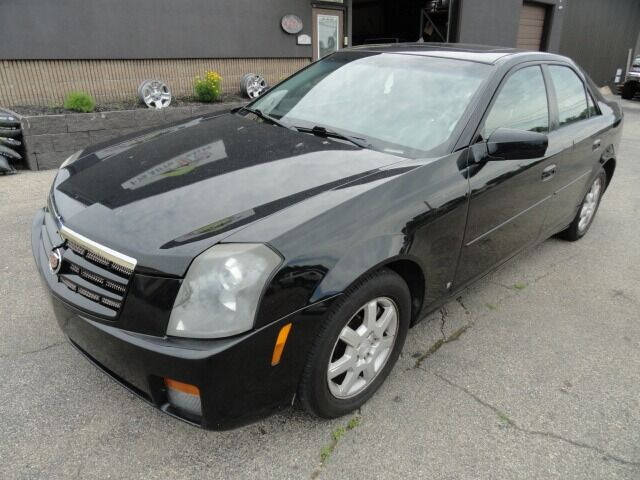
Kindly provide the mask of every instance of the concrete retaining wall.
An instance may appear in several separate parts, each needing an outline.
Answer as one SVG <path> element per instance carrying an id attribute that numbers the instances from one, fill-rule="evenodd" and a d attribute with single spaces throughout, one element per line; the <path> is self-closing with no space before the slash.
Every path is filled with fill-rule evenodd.
<path id="1" fill-rule="evenodd" d="M 204 104 L 180 107 L 172 107 L 162 110 L 141 109 L 90 113 L 32 116 L 25 116 L 21 118 L 27 167 L 32 170 L 55 169 L 71 154 L 90 145 L 103 142 L 141 130 L 174 122 L 200 114 L 227 110 L 243 104 L 242 103 L 230 103 Z"/>

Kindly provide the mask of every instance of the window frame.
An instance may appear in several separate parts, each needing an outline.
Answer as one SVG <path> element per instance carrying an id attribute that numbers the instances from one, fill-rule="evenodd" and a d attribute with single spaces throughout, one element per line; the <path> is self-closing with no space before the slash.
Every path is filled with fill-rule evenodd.
<path id="1" fill-rule="evenodd" d="M 580 71 L 572 65 L 567 63 L 554 61 L 541 62 L 541 66 L 546 79 L 547 84 L 549 88 L 549 100 L 553 105 L 554 114 L 553 119 L 553 129 L 550 129 L 550 132 L 559 130 L 566 127 L 569 127 L 602 115 L 601 109 L 584 77 Z M 595 115 L 590 115 L 586 118 L 563 125 L 560 125 L 559 116 L 559 104 L 557 95 L 549 67 L 552 66 L 558 66 L 568 68 L 575 74 L 582 84 L 585 97 L 585 101 L 588 109 L 590 96 L 596 111 Z"/>
<path id="2" fill-rule="evenodd" d="M 547 103 L 548 123 L 548 130 L 545 134 L 549 134 L 552 130 L 553 122 L 551 97 L 550 86 L 548 83 L 548 79 L 545 75 L 542 61 L 533 61 L 531 62 L 526 62 L 513 66 L 503 77 L 496 88 L 495 88 L 490 101 L 482 115 L 480 120 L 472 137 L 472 141 L 470 145 L 486 140 L 481 133 L 484 127 L 486 120 L 505 85 L 514 74 L 525 68 L 535 67 L 540 69 L 545 89 Z"/>

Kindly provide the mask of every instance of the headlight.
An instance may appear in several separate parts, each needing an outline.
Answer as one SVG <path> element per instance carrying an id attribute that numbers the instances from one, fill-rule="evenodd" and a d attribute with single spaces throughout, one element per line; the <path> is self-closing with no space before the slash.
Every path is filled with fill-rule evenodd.
<path id="1" fill-rule="evenodd" d="M 176 297 L 167 329 L 167 335 L 195 338 L 220 338 L 244 332 L 252 328 L 261 293 L 269 277 L 281 262 L 281 258 L 267 246 L 260 244 L 220 244 L 212 247 L 197 257 L 191 265 Z"/>
<path id="2" fill-rule="evenodd" d="M 59 168 L 62 169 L 70 165 L 76 161 L 80 156 L 83 150 L 79 150 L 70 156 L 61 164 Z"/>

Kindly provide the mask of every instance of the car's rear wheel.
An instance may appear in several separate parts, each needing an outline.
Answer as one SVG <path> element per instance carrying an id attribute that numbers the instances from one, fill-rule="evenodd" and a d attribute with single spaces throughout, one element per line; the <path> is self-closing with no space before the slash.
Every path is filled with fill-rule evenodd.
<path id="1" fill-rule="evenodd" d="M 311 349 L 299 388 L 299 394 L 302 405 L 311 413 L 327 418 L 334 418 L 345 414 L 359 407 L 369 399 L 385 380 L 397 360 L 405 341 L 410 319 L 411 303 L 409 290 L 402 278 L 390 270 L 383 269 L 362 279 L 337 300 Z"/>
<path id="2" fill-rule="evenodd" d="M 587 232 L 592 224 L 598 209 L 607 181 L 607 177 L 604 169 L 600 169 L 598 176 L 593 181 L 574 219 L 568 228 L 562 232 L 562 236 L 566 239 L 571 241 L 575 241 L 583 237 Z"/>

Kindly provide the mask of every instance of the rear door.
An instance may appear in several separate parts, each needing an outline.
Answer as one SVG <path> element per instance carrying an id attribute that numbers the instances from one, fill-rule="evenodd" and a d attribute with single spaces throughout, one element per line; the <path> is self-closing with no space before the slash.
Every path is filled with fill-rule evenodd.
<path id="1" fill-rule="evenodd" d="M 553 191 L 546 177 L 545 169 L 552 167 L 562 153 L 562 146 L 548 149 L 546 157 L 523 160 L 489 161 L 469 164 L 469 178 L 471 193 L 466 231 L 455 283 L 460 285 L 485 273 L 539 237 L 547 205 Z M 472 154 L 497 129 L 501 127 L 548 133 L 550 120 L 547 91 L 541 65 L 529 65 L 514 68 L 503 81 L 489 108 L 481 125 L 476 144 L 471 147 Z"/>
<path id="2" fill-rule="evenodd" d="M 591 173 L 602 155 L 604 145 L 601 136 L 606 131 L 607 125 L 582 79 L 571 66 L 559 64 L 544 65 L 551 92 L 552 110 L 557 112 L 553 130 L 548 137 L 554 141 L 571 147 L 557 164 L 554 178 L 550 182 L 553 187 L 553 199 L 549 204 L 544 229 L 545 234 L 552 234 L 568 225 L 574 217 L 585 193 L 587 184 L 591 179 Z"/>

